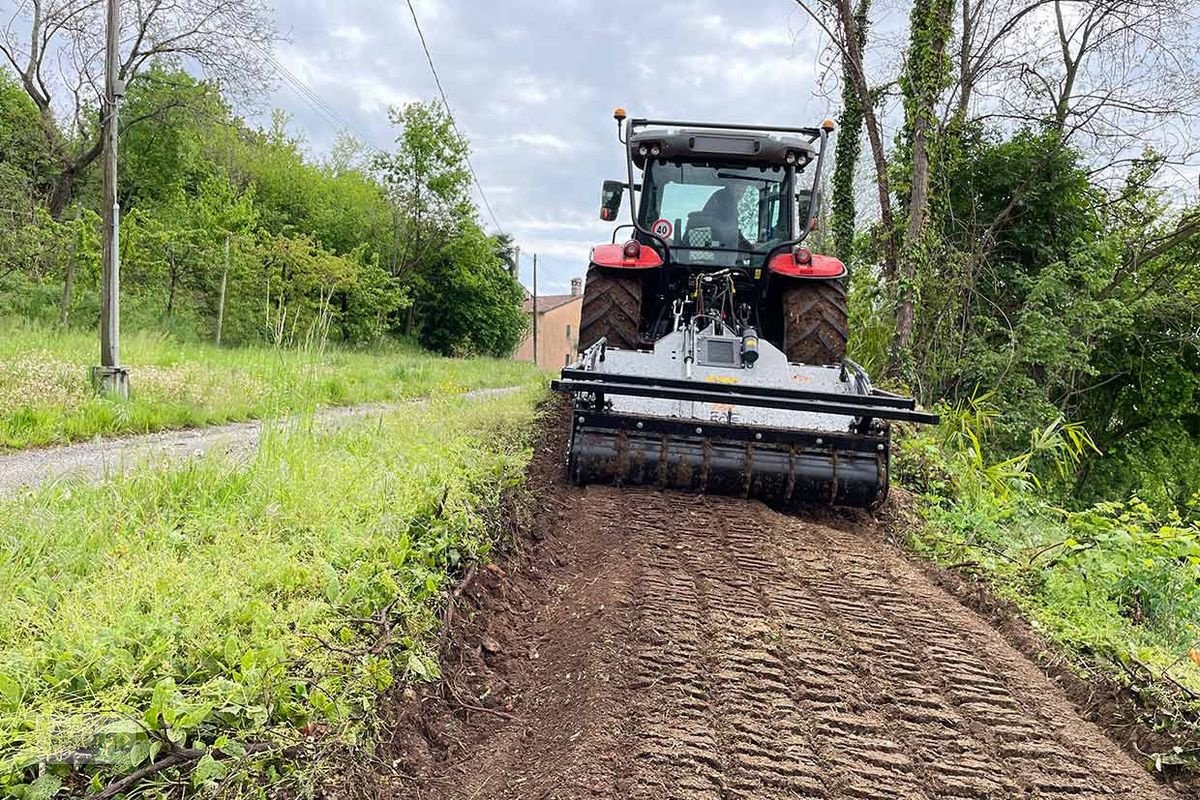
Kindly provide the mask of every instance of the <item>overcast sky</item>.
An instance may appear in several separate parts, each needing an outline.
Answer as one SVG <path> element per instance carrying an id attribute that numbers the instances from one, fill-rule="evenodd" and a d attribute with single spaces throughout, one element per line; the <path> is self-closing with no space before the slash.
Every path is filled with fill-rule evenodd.
<path id="1" fill-rule="evenodd" d="M 530 283 L 529 255 L 539 253 L 539 293 L 568 292 L 570 278 L 585 273 L 590 245 L 610 238 L 612 225 L 598 221 L 600 185 L 605 178 L 624 178 L 624 164 L 610 111 L 620 104 L 636 115 L 721 121 L 816 125 L 834 110 L 812 92 L 820 67 L 807 20 L 792 0 L 659 0 L 650 3 L 631 0 L 416 0 L 416 9 L 456 119 L 473 146 L 473 164 L 499 222 L 523 249 L 522 282 Z M 436 97 L 436 90 L 404 0 L 276 0 L 279 30 L 287 39 L 277 47 L 276 60 L 311 88 L 375 148 L 390 148 L 394 135 L 387 123 L 387 106 Z M 290 113 L 315 155 L 325 155 L 339 128 L 282 79 L 267 104 Z M 483 221 L 494 232 L 494 225 L 484 209 Z"/>

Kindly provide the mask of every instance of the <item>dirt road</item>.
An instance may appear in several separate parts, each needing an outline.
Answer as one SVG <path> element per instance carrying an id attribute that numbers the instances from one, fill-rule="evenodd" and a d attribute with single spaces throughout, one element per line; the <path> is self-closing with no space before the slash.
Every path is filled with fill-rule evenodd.
<path id="1" fill-rule="evenodd" d="M 1062 691 L 984 621 L 937 586 L 863 518 L 815 520 L 778 515 L 762 506 L 726 499 L 699 499 L 645 490 L 558 487 L 541 497 L 531 541 L 505 571 L 492 569 L 462 598 L 440 695 L 409 702 L 386 753 L 396 769 L 374 793 L 420 798 L 705 798 L 1174 798 L 1098 728 L 1082 719 Z M 539 458 L 546 481 L 559 470 L 553 442 Z"/>
<path id="2" fill-rule="evenodd" d="M 39 448 L 5 453 L 0 450 L 0 498 L 49 481 L 64 478 L 97 481 L 110 474 L 119 473 L 144 463 L 163 463 L 199 457 L 211 452 L 223 452 L 237 457 L 252 452 L 260 439 L 264 424 L 261 420 L 198 428 L 97 440 L 62 446 Z M 362 417 L 391 411 L 422 401 L 414 400 L 406 403 L 376 404 L 322 409 L 316 415 L 316 423 L 327 428 L 333 428 Z M 514 391 L 514 388 L 476 390 L 463 395 L 472 399 L 480 399 Z"/>

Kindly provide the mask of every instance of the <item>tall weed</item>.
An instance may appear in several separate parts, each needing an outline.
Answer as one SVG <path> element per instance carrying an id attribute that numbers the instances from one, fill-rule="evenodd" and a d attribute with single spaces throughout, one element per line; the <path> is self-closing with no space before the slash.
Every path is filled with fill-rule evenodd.
<path id="1" fill-rule="evenodd" d="M 1080 656 L 1095 661 L 1117 677 L 1127 676 L 1129 665 L 1182 689 L 1189 704 L 1191 691 L 1200 692 L 1200 527 L 1173 511 L 1159 512 L 1137 498 L 1100 504 L 1078 512 L 1059 508 L 1046 486 L 1046 477 L 1065 478 L 1073 473 L 1086 453 L 1097 449 L 1083 427 L 1060 419 L 1030 432 L 1028 449 L 1014 456 L 992 459 L 989 438 L 999 415 L 986 394 L 958 407 L 943 409 L 941 425 L 903 437 L 896 466 L 905 483 L 917 490 L 926 526 L 913 534 L 912 546 L 943 563 L 979 572 L 999 594 L 1019 604 L 1042 631 Z"/>

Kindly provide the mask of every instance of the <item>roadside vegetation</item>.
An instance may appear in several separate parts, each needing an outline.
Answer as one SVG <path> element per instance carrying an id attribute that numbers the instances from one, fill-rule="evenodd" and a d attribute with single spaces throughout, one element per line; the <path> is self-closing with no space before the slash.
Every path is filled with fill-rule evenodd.
<path id="1" fill-rule="evenodd" d="M 300 796 L 314 785 L 324 751 L 371 741 L 376 702 L 393 681 L 434 677 L 438 667 L 431 645 L 444 592 L 465 566 L 486 558 L 497 530 L 502 495 L 522 480 L 542 390 L 537 370 L 509 360 L 527 325 L 509 238 L 486 232 L 473 199 L 468 145 L 442 104 L 417 102 L 388 110 L 395 140 L 385 153 L 347 136 L 318 156 L 282 112 L 261 128 L 241 116 L 279 67 L 271 53 L 277 34 L 269 3 L 256 1 L 213 8 L 207 3 L 123 4 L 121 142 L 119 169 L 122 363 L 131 368 L 131 400 L 94 397 L 86 376 L 96 357 L 101 245 L 99 57 L 94 34 L 103 29 L 103 3 L 31 3 L 14 8 L 0 37 L 0 387 L 0 449 L 253 418 L 270 419 L 258 450 L 244 462 L 214 456 L 169 466 L 149 465 L 98 485 L 59 482 L 0 502 L 0 795 L 35 800 L 94 793 L 101 797 L 212 790 L 251 795 L 265 782 Z M 412 399 L 429 400 L 317 433 L 311 420 L 317 407 Z M 522 391 L 480 402 L 454 397 L 467 389 L 516 385 Z"/>
<path id="2" fill-rule="evenodd" d="M 1114 679 L 1166 712 L 1155 724 L 1200 729 L 1200 375 L 1200 205 L 1178 166 L 1195 164 L 1195 137 L 1180 134 L 1200 100 L 1200 60 L 1191 44 L 1197 3 L 1048 3 L 917 0 L 901 12 L 867 0 L 834 4 L 798 2 L 836 40 L 830 55 L 841 77 L 841 108 L 826 244 L 851 264 L 851 354 L 884 384 L 910 392 L 944 414 L 940 427 L 903 434 L 896 473 L 915 493 L 923 524 L 909 542 L 917 551 L 984 579 L 999 596 L 1014 601 L 1044 634 L 1064 647 L 1076 666 Z M 882 58 L 902 25 L 907 33 L 903 60 Z M 862 181 L 869 182 L 872 209 L 862 214 Z"/>
<path id="3" fill-rule="evenodd" d="M 509 357 L 524 331 L 523 292 L 509 270 L 513 252 L 508 238 L 485 233 L 472 200 L 467 145 L 440 104 L 414 103 L 391 111 L 397 141 L 391 153 L 375 153 L 345 137 L 327 157 L 318 161 L 281 113 L 266 130 L 248 126 L 214 86 L 164 62 L 150 62 L 130 83 L 120 157 L 122 316 L 126 330 L 162 330 L 187 341 L 300 347 L 317 332 L 334 343 L 376 347 L 402 338 L 444 355 Z M 80 117 L 84 131 L 56 131 L 58 116 L 45 116 L 9 70 L 0 66 L 0 314 L 94 331 L 99 317 L 100 235 L 99 174 L 92 164 L 66 177 L 56 158 L 92 136 L 93 114 Z"/>
<path id="4" fill-rule="evenodd" d="M 0 320 L 0 450 L 73 441 L 97 436 L 140 433 L 250 419 L 267 419 L 310 410 L 316 407 L 395 401 L 483 388 L 513 386 L 528 382 L 537 371 L 529 364 L 497 358 L 448 359 L 397 341 L 367 350 L 325 345 L 316 340 L 295 348 L 260 346 L 221 348 L 148 331 L 124 337 L 124 362 L 134 364 L 130 402 L 94 396 L 87 373 L 96 356 L 95 334 L 15 319 Z"/>
<path id="5" fill-rule="evenodd" d="M 897 461 L 899 479 L 916 493 L 916 510 L 924 522 L 909 532 L 909 546 L 938 563 L 983 579 L 997 597 L 1015 603 L 1043 636 L 1063 647 L 1076 671 L 1104 676 L 1131 690 L 1152 713 L 1157 728 L 1193 731 L 1200 716 L 1200 523 L 1176 510 L 1158 508 L 1137 497 L 1072 507 L 1050 490 L 1056 481 L 1068 480 L 1095 446 L 1082 426 L 1058 421 L 1032 434 L 1023 451 L 1004 457 L 994 442 L 999 411 L 984 397 L 958 408 L 942 408 L 943 420 L 936 428 L 904 436 Z M 1199 765 L 1195 751 L 1148 753 L 1156 768 Z"/>
<path id="6" fill-rule="evenodd" d="M 102 485 L 58 485 L 0 505 L 0 792 L 30 799 L 100 790 L 153 763 L 138 787 L 245 788 L 264 777 L 281 785 L 302 780 L 290 764 L 306 743 L 347 744 L 369 740 L 379 694 L 398 680 L 433 678 L 438 670 L 433 637 L 444 592 L 464 566 L 486 557 L 502 521 L 496 517 L 502 495 L 522 481 L 543 389 L 529 384 L 523 392 L 478 402 L 439 397 L 426 406 L 394 411 L 318 436 L 305 424 L 270 429 L 250 462 L 236 465 L 215 457 L 163 469 L 141 469 Z"/>

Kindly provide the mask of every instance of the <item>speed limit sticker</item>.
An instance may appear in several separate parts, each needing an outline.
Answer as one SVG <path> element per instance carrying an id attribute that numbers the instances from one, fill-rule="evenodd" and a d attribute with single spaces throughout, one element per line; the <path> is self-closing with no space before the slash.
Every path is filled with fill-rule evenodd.
<path id="1" fill-rule="evenodd" d="M 673 230 L 672 222 L 664 218 L 656 221 L 651 228 L 652 232 L 663 239 L 668 239 L 672 236 Z"/>

